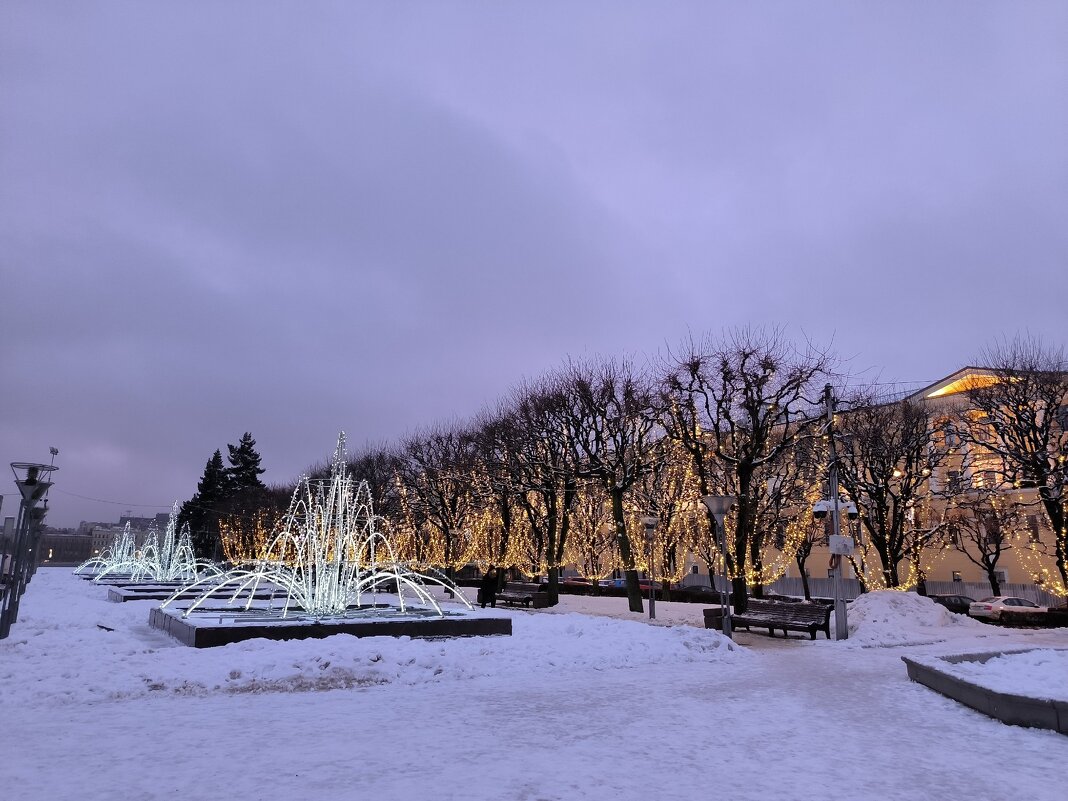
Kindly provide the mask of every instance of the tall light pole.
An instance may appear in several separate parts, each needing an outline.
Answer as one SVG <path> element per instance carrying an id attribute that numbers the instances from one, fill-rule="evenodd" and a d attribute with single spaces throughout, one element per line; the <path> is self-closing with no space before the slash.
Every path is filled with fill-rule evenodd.
<path id="1" fill-rule="evenodd" d="M 833 577 L 836 640 L 844 640 L 848 638 L 846 603 L 842 591 L 842 556 L 852 553 L 852 538 L 841 536 L 840 503 L 836 446 L 834 436 L 834 422 L 835 400 L 832 384 L 826 384 L 824 392 L 825 414 L 825 430 L 828 437 L 830 452 L 828 484 L 829 502 L 825 502 L 825 508 L 832 513 L 832 535 L 830 540 L 831 562 Z M 852 506 L 851 516 L 856 513 L 856 507 Z"/>
<path id="2" fill-rule="evenodd" d="M 655 585 L 653 568 L 654 566 L 654 545 L 656 528 L 659 523 L 659 518 L 655 516 L 646 516 L 641 518 L 644 528 L 644 535 L 647 547 L 649 569 L 648 570 L 650 583 L 649 616 L 650 620 L 655 619 Z"/>
<path id="3" fill-rule="evenodd" d="M 730 509 L 736 502 L 736 496 L 722 496 L 708 495 L 701 498 L 715 520 L 719 542 L 719 548 L 722 562 L 723 586 L 721 593 L 721 607 L 722 633 L 728 637 L 732 637 L 732 629 L 730 617 L 730 606 L 727 593 L 730 586 L 727 565 L 727 549 L 725 527 L 725 518 Z"/>
<path id="4" fill-rule="evenodd" d="M 19 602 L 30 572 L 31 543 L 48 507 L 38 508 L 38 504 L 46 494 L 52 483 L 47 480 L 57 468 L 53 465 L 30 463 L 10 463 L 21 498 L 18 520 L 8 571 L 0 574 L 3 584 L 0 605 L 0 639 L 7 638 L 11 625 L 17 618 Z"/>

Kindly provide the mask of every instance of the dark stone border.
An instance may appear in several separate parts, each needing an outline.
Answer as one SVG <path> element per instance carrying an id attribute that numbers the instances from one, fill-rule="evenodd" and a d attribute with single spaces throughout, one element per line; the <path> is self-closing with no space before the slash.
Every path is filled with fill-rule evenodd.
<path id="1" fill-rule="evenodd" d="M 439 618 L 396 620 L 344 620 L 317 622 L 279 620 L 271 623 L 225 626 L 197 626 L 194 621 L 180 616 L 183 610 L 154 608 L 150 611 L 149 625 L 171 635 L 184 644 L 198 648 L 214 647 L 256 638 L 283 640 L 322 638 L 343 633 L 359 637 L 380 636 L 423 638 L 445 638 L 475 636 L 512 635 L 512 618 L 451 616 Z"/>
<path id="2" fill-rule="evenodd" d="M 108 600 L 114 602 L 120 602 L 143 600 L 167 600 L 184 585 L 178 584 L 172 587 L 164 585 L 148 585 L 108 586 Z M 204 594 L 206 587 L 197 587 L 192 590 L 184 592 L 178 595 L 176 600 L 195 600 Z M 259 588 L 252 595 L 253 600 L 272 600 L 276 590 Z M 243 601 L 249 597 L 247 592 L 241 595 Z"/>
<path id="3" fill-rule="evenodd" d="M 1034 698 L 992 690 L 941 671 L 934 667 L 903 656 L 902 660 L 906 665 L 909 678 L 943 695 L 1007 724 L 1028 727 L 1047 729 L 1068 735 L 1068 702 Z M 995 657 L 1007 654 L 1024 653 L 1035 649 L 1016 650 L 976 654 L 953 655 L 939 658 L 952 664 L 968 661 L 983 663 Z"/>

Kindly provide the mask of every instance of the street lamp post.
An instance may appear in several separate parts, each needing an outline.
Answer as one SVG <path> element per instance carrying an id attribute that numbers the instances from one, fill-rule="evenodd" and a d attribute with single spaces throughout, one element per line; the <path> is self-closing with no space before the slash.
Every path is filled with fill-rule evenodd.
<path id="1" fill-rule="evenodd" d="M 715 520 L 719 542 L 719 548 L 722 562 L 723 588 L 720 595 L 721 599 L 722 633 L 729 638 L 732 637 L 732 629 L 730 617 L 730 604 L 728 600 L 728 589 L 730 584 L 727 566 L 727 549 L 725 527 L 725 518 L 730 509 L 736 502 L 735 496 L 720 496 L 708 495 L 701 498 Z"/>
<path id="2" fill-rule="evenodd" d="M 644 526 L 644 535 L 647 547 L 648 559 L 648 570 L 650 586 L 649 613 L 650 620 L 655 619 L 655 585 L 653 567 L 654 569 L 654 544 L 656 527 L 659 523 L 659 518 L 655 516 L 647 516 L 642 518 L 642 522 Z"/>
<path id="3" fill-rule="evenodd" d="M 53 483 L 47 480 L 52 472 L 57 469 L 54 465 L 30 463 L 10 463 L 21 498 L 15 537 L 11 550 L 7 572 L 0 572 L 0 579 L 3 583 L 0 605 L 0 639 L 7 638 L 12 624 L 17 618 L 19 602 L 30 572 L 31 555 L 35 549 L 32 544 L 39 533 L 39 528 L 48 507 L 37 507 Z"/>
<path id="4" fill-rule="evenodd" d="M 831 567 L 833 574 L 835 622 L 835 640 L 844 640 L 848 638 L 847 612 L 846 604 L 842 590 L 843 556 L 853 554 L 853 541 L 851 537 L 841 535 L 841 522 L 840 518 L 842 507 L 840 500 L 836 445 L 834 437 L 834 413 L 836 404 L 832 384 L 826 384 L 824 392 L 825 416 L 825 428 L 830 448 L 830 459 L 828 481 L 829 499 L 818 503 L 824 515 L 830 511 L 832 515 L 832 534 L 830 539 Z M 856 505 L 849 503 L 847 509 L 850 519 L 856 519 L 857 513 Z"/>

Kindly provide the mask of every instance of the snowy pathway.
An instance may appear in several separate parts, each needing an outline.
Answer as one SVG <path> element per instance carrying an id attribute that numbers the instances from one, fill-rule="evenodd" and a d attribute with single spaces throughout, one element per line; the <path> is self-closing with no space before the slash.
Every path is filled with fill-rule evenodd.
<path id="1" fill-rule="evenodd" d="M 501 799 L 891 799 L 1062 799 L 1068 738 L 1053 733 L 1006 727 L 908 681 L 899 656 L 1001 646 L 1034 644 L 1068 645 L 1068 631 L 1012 632 L 983 629 L 952 642 L 902 648 L 848 648 L 826 641 L 774 643 L 760 637 L 760 649 L 734 654 L 716 650 L 684 662 L 641 662 L 631 653 L 629 668 L 578 664 L 562 649 L 558 666 L 526 672 L 504 657 L 554 617 L 516 612 L 516 641 L 473 653 L 481 669 L 460 675 L 444 660 L 437 678 L 339 690 L 297 692 L 203 691 L 100 700 L 57 696 L 51 700 L 11 689 L 32 666 L 31 638 L 17 652 L 0 646 L 0 659 L 15 657 L 3 673 L 5 725 L 0 736 L 7 799 L 183 799 Z M 166 662 L 219 659 L 223 649 L 201 652 L 167 646 L 156 651 Z M 58 584 L 59 576 L 37 577 L 30 593 Z M 266 657 L 278 644 L 265 644 L 240 658 Z M 119 612 L 120 606 L 89 605 L 95 615 Z M 48 601 L 30 594 L 24 608 Z M 81 655 L 107 664 L 107 653 Z M 20 621 L 27 635 L 38 619 Z M 152 638 L 139 631 L 137 649 Z"/>

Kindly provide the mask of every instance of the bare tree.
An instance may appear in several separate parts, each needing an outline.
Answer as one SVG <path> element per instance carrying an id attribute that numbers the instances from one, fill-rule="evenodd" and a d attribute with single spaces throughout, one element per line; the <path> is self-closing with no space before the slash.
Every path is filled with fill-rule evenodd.
<path id="1" fill-rule="evenodd" d="M 746 610 L 748 594 L 747 575 L 757 566 L 768 531 L 760 527 L 761 487 L 782 459 L 788 459 L 794 447 L 817 434 L 822 420 L 811 411 L 821 382 L 829 375 L 835 361 L 828 353 L 808 346 L 801 351 L 786 341 L 781 330 L 742 329 L 731 332 L 723 343 L 707 340 L 699 346 L 690 341 L 678 359 L 669 357 L 662 396 L 663 421 L 669 436 L 677 440 L 689 454 L 700 494 L 729 493 L 737 497 L 733 535 L 729 541 L 727 561 L 732 580 L 732 602 L 739 611 Z M 715 520 L 707 513 L 709 536 L 715 539 Z"/>
<path id="2" fill-rule="evenodd" d="M 474 472 L 478 464 L 477 443 L 473 432 L 457 425 L 439 427 L 411 437 L 402 445 L 403 466 L 400 472 L 403 493 L 403 504 L 408 525 L 417 531 L 421 530 L 427 540 L 437 539 L 441 544 L 440 553 L 430 555 L 434 560 L 439 559 L 448 571 L 464 560 L 464 532 L 476 507 L 473 485 Z"/>
<path id="3" fill-rule="evenodd" d="M 580 488 L 572 515 L 572 533 L 566 544 L 567 560 L 576 565 L 583 576 L 590 579 L 601 579 L 619 564 L 617 542 L 612 521 L 612 511 L 610 499 L 601 484 L 586 482 Z"/>
<path id="4" fill-rule="evenodd" d="M 515 456 L 513 479 L 517 490 L 517 504 L 526 516 L 531 532 L 545 558 L 550 603 L 556 605 L 559 595 L 559 577 L 571 528 L 572 515 L 579 492 L 579 480 L 574 450 L 568 437 L 571 406 L 565 381 L 557 375 L 521 388 L 515 394 L 510 415 L 512 440 Z"/>
<path id="5" fill-rule="evenodd" d="M 1062 585 L 1068 587 L 1068 523 L 1065 512 L 1068 477 L 1068 360 L 1063 347 L 1050 347 L 1030 335 L 991 345 L 981 355 L 981 363 L 986 365 L 990 376 L 977 376 L 966 394 L 971 407 L 977 414 L 959 431 L 965 440 L 1000 457 L 1002 477 L 1005 483 L 1024 491 L 1033 490 L 1053 532 L 1053 555 Z"/>
<path id="6" fill-rule="evenodd" d="M 654 414 L 653 394 L 645 376 L 637 372 L 628 361 L 604 361 L 587 364 L 570 364 L 563 376 L 562 386 L 567 402 L 562 418 L 579 477 L 599 482 L 609 496 L 616 536 L 625 573 L 629 608 L 636 612 L 644 611 L 637 570 L 628 535 L 625 497 L 632 487 L 651 469 L 658 426 Z"/>
<path id="7" fill-rule="evenodd" d="M 1013 547 L 1012 542 L 1023 526 L 1023 517 L 1019 506 L 996 489 L 986 489 L 978 493 L 960 497 L 951 512 L 948 534 L 953 547 L 974 564 L 983 570 L 990 584 L 991 594 L 996 596 L 1001 594 L 1001 588 L 997 573 L 997 565 L 1002 555 Z"/>
<path id="8" fill-rule="evenodd" d="M 350 474 L 356 481 L 365 481 L 368 485 L 374 506 L 375 513 L 392 522 L 396 522 L 400 513 L 400 500 L 398 495 L 396 478 L 403 465 L 403 460 L 395 449 L 385 444 L 375 444 L 366 446 L 348 459 L 347 467 Z"/>
<path id="9" fill-rule="evenodd" d="M 811 592 L 807 567 L 807 561 L 811 555 L 813 547 L 818 543 L 826 542 L 830 521 L 808 521 L 798 520 L 795 524 L 799 530 L 799 534 L 794 552 L 794 559 L 801 577 L 804 599 L 811 600 Z"/>
<path id="10" fill-rule="evenodd" d="M 641 517 L 651 515 L 659 518 L 650 552 L 654 562 L 647 567 L 650 579 L 656 579 L 653 568 L 658 568 L 658 575 L 662 583 L 665 600 L 670 600 L 670 583 L 673 576 L 679 578 L 684 569 L 687 543 L 691 537 L 694 515 L 700 503 L 688 455 L 675 440 L 662 436 L 654 445 L 650 469 L 635 486 L 629 499 L 633 521 L 631 529 L 642 532 Z"/>
<path id="11" fill-rule="evenodd" d="M 910 401 L 878 402 L 870 391 L 859 391 L 848 403 L 852 410 L 842 414 L 838 432 L 839 476 L 843 488 L 860 512 L 861 527 L 867 536 L 853 565 L 867 590 L 873 580 L 866 572 L 868 549 L 875 550 L 882 576 L 882 587 L 897 587 L 902 584 L 899 562 L 910 558 L 918 571 L 922 571 L 919 557 L 942 529 L 942 519 L 932 517 L 927 506 L 932 497 L 930 477 L 943 455 L 934 447 L 936 425 L 925 404 Z"/>
<path id="12" fill-rule="evenodd" d="M 517 448 L 518 437 L 512 410 L 503 404 L 492 413 L 484 414 L 475 424 L 474 433 L 477 461 L 474 477 L 473 491 L 481 512 L 481 521 L 477 526 L 481 542 L 478 555 L 486 568 L 505 565 L 514 535 L 524 527 L 517 525 L 517 517 L 522 514 L 518 498 L 519 491 L 516 477 L 519 470 Z"/>

